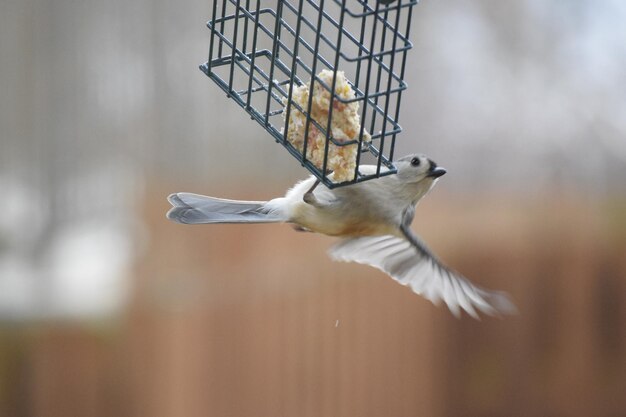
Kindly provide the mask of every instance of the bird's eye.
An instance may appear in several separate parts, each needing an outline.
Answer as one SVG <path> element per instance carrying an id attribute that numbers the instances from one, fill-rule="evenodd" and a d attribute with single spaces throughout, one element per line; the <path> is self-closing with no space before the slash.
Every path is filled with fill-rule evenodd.
<path id="1" fill-rule="evenodd" d="M 420 160 L 418 157 L 413 157 L 411 161 L 411 165 L 416 167 L 419 166 L 421 161 Z"/>

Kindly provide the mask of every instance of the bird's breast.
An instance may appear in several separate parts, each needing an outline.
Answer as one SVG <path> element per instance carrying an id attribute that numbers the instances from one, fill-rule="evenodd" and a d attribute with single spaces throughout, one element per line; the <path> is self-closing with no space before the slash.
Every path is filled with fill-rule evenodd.
<path id="1" fill-rule="evenodd" d="M 334 236 L 350 237 L 384 235 L 393 235 L 397 233 L 397 227 L 381 219 L 366 215 L 361 211 L 343 207 L 336 207 L 320 208 L 303 202 L 294 205 L 291 215 L 291 222 L 315 232 L 327 235 Z"/>

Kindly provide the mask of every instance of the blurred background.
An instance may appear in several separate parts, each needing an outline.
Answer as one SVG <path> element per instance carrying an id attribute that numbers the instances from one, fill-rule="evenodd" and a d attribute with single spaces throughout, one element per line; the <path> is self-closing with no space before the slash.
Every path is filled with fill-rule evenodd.
<path id="1" fill-rule="evenodd" d="M 197 68 L 207 57 L 211 0 L 113 0 L 1 0 L 0 5 L 0 190 L 3 200 L 0 222 L 0 417 L 182 416 L 595 416 L 626 416 L 626 25 L 626 4 L 621 0 L 569 1 L 424 0 L 415 9 L 407 71 L 408 91 L 404 96 L 396 155 L 418 151 L 426 153 L 450 172 L 419 207 L 414 227 L 446 262 L 480 285 L 509 292 L 521 314 L 503 319 L 458 320 L 368 266 L 332 263 L 325 251 L 335 240 L 276 225 L 185 227 L 165 221 L 166 195 L 180 190 L 240 199 L 270 199 L 308 173 Z"/>

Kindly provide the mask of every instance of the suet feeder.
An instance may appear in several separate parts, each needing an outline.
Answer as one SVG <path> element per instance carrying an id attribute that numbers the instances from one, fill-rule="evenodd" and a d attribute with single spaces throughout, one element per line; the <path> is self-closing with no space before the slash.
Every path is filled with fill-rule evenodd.
<path id="1" fill-rule="evenodd" d="M 207 25 L 210 31 L 209 54 L 208 61 L 200 67 L 226 94 L 238 104 L 309 170 L 328 187 L 347 185 L 395 173 L 393 161 L 396 137 L 402 130 L 398 122 L 402 93 L 407 87 L 404 80 L 407 51 L 412 47 L 409 36 L 413 8 L 419 0 L 262 0 L 215 0 L 212 6 L 212 16 Z M 352 158 L 349 174 L 338 180 L 331 175 L 333 154 L 348 146 Z M 341 111 L 350 108 L 360 126 L 347 137 L 344 133 L 339 134 L 335 124 Z M 316 98 L 312 91 L 331 99 L 322 102 L 329 108 L 318 109 L 325 117 L 317 117 L 314 110 Z M 293 140 L 295 125 L 289 121 L 294 118 L 294 113 L 301 118 L 298 127 L 303 131 L 300 143 Z M 377 166 L 373 173 L 359 168 L 365 164 Z M 341 82 L 350 86 L 342 93 L 336 90 Z M 315 143 L 311 139 L 312 132 L 324 141 Z M 297 100 L 295 95 L 304 91 L 306 100 Z"/>

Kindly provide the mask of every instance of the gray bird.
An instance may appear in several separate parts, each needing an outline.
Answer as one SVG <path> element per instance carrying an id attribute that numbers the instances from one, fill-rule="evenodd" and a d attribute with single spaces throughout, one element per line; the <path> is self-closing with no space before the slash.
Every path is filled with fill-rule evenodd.
<path id="1" fill-rule="evenodd" d="M 458 273 L 444 265 L 410 228 L 419 201 L 447 171 L 424 155 L 408 155 L 396 161 L 397 173 L 348 186 L 330 189 L 323 185 L 313 176 L 298 183 L 282 197 L 266 201 L 241 201 L 216 198 L 189 193 L 174 193 L 167 198 L 173 206 L 167 214 L 168 219 L 185 224 L 236 223 L 291 223 L 298 230 L 315 232 L 343 238 L 328 251 L 333 260 L 366 264 L 382 270 L 394 279 L 437 305 L 442 299 L 457 318 L 462 309 L 475 318 L 479 318 L 477 310 L 490 315 L 513 313 L 515 308 L 505 293 L 480 288 Z M 360 172 L 366 175 L 375 173 L 376 166 L 360 166 Z"/>

